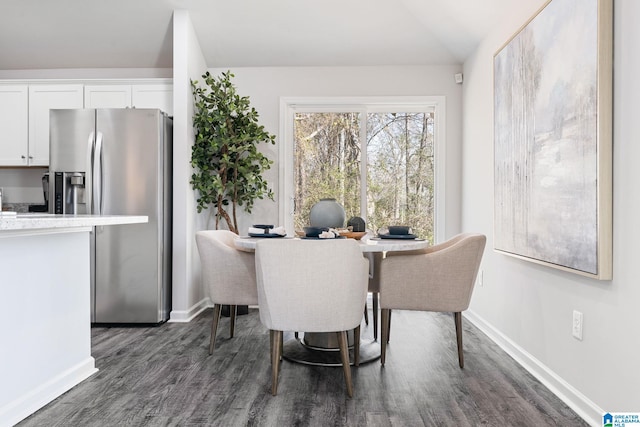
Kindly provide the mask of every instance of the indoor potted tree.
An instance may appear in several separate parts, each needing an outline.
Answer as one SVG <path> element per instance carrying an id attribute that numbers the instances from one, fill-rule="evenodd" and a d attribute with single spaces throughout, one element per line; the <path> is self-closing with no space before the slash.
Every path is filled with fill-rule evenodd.
<path id="1" fill-rule="evenodd" d="M 231 79 L 234 75 L 229 70 L 214 78 L 208 71 L 203 76 L 205 87 L 199 86 L 197 81 L 191 81 L 195 104 L 193 124 L 196 132 L 191 161 L 194 171 L 190 183 L 198 193 L 197 205 L 198 213 L 212 205 L 215 209 L 215 229 L 219 228 L 221 219 L 225 220 L 228 230 L 238 233 L 237 210 L 240 205 L 246 212 L 251 213 L 255 200 L 267 197 L 273 200 L 273 193 L 262 175 L 264 171 L 268 170 L 273 162 L 260 152 L 257 147 L 261 142 L 275 144 L 275 136 L 265 131 L 264 126 L 258 125 L 258 113 L 250 104 L 249 97 L 238 95 Z"/>

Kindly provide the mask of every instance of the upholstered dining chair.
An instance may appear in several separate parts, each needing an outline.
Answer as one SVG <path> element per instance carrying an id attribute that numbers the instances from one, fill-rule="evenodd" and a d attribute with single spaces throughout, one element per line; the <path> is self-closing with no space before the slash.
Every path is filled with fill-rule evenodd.
<path id="1" fill-rule="evenodd" d="M 365 304 L 369 269 L 367 259 L 363 257 L 358 243 L 351 239 L 313 240 L 282 239 L 266 239 L 256 243 L 256 271 L 261 322 L 270 330 L 272 377 L 272 394 L 276 396 L 282 344 L 282 331 L 293 331 L 337 333 L 348 396 L 353 396 L 347 339 L 347 331 L 354 329 L 354 365 L 359 365 L 360 324 L 362 317 L 362 308 Z"/>
<path id="2" fill-rule="evenodd" d="M 208 230 L 196 232 L 196 241 L 200 256 L 202 270 L 203 282 L 208 290 L 210 299 L 214 304 L 214 309 L 209 348 L 209 354 L 213 354 L 217 330 L 220 319 L 222 305 L 230 305 L 230 337 L 233 338 L 235 326 L 236 314 L 238 305 L 257 305 L 258 303 L 254 254 L 237 250 L 234 245 L 235 233 L 225 230 Z"/>
<path id="3" fill-rule="evenodd" d="M 457 339 L 458 359 L 460 368 L 464 367 L 462 343 L 462 319 L 461 312 L 468 308 L 486 242 L 486 235 L 466 233 L 458 235 L 445 242 L 421 250 L 402 252 L 388 252 L 380 264 L 380 299 L 382 332 L 381 343 L 381 364 L 385 363 L 390 324 L 390 309 L 429 311 L 453 313 Z"/>

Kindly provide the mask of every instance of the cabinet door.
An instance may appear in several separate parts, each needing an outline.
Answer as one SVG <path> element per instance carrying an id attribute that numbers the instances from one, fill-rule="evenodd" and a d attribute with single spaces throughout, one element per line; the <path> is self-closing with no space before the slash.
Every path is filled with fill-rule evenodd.
<path id="1" fill-rule="evenodd" d="M 0 85 L 0 166 L 23 166 L 27 165 L 28 146 L 28 85 Z"/>
<path id="2" fill-rule="evenodd" d="M 131 99 L 132 96 L 131 85 L 116 85 L 105 84 L 101 85 L 86 85 L 84 88 L 84 108 L 126 108 L 132 106 Z"/>
<path id="3" fill-rule="evenodd" d="M 83 108 L 83 85 L 79 84 L 77 85 L 33 85 L 29 87 L 29 165 L 34 166 L 48 166 L 49 162 L 49 109 L 76 108 Z"/>
<path id="4" fill-rule="evenodd" d="M 173 85 L 169 84 L 141 84 L 132 86 L 132 106 L 136 108 L 157 108 L 171 116 L 173 115 Z"/>

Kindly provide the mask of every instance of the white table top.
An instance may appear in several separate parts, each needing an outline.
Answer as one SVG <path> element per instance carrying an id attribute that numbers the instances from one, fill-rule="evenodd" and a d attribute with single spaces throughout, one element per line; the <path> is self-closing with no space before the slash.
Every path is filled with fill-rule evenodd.
<path id="1" fill-rule="evenodd" d="M 405 251 L 425 248 L 429 246 L 429 242 L 422 239 L 408 240 L 390 239 L 368 238 L 368 236 L 364 236 L 359 242 L 363 253 L 395 251 Z M 235 239 L 235 245 L 237 249 L 249 252 L 255 251 L 257 241 L 265 239 L 263 238 L 258 238 L 241 236 Z M 286 238 L 294 238 L 292 237 L 283 237 Z"/>

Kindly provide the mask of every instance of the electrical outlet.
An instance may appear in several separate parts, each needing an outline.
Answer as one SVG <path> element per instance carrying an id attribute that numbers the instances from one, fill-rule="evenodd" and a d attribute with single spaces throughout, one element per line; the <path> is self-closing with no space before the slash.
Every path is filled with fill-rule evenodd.
<path id="1" fill-rule="evenodd" d="M 573 312 L 572 333 L 575 338 L 579 340 L 582 340 L 583 334 L 583 315 L 581 312 L 574 310 Z"/>

